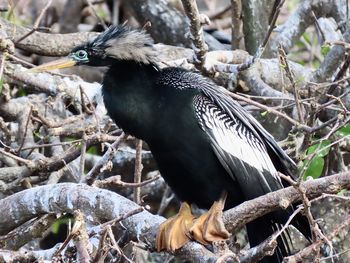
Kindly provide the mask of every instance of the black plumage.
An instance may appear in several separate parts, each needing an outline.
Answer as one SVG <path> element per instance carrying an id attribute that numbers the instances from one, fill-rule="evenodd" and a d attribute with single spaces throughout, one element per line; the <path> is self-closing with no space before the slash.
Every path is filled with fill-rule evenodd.
<path id="1" fill-rule="evenodd" d="M 177 196 L 183 201 L 194 203 L 203 208 L 208 208 L 219 199 L 223 191 L 227 191 L 226 210 L 245 201 L 279 189 L 287 185 L 278 178 L 277 171 L 287 174 L 294 165 L 291 159 L 285 154 L 266 130 L 220 87 L 210 80 L 196 73 L 179 68 L 170 67 L 162 69 L 158 68 L 152 40 L 145 32 L 134 30 L 123 26 L 111 28 L 86 44 L 75 48 L 69 57 L 77 63 L 95 66 L 110 66 L 104 77 L 102 89 L 105 105 L 110 116 L 125 131 L 147 142 L 158 164 L 160 172 Z M 288 209 L 277 211 L 252 222 L 247 225 L 249 239 L 251 246 L 255 246 L 272 234 L 285 222 L 293 211 L 293 206 Z M 265 258 L 265 262 L 280 262 L 283 256 L 288 254 L 289 249 L 286 235 L 279 239 L 278 252 L 272 257 Z M 298 214 L 293 223 L 306 237 L 310 237 L 310 230 L 305 218 Z"/>

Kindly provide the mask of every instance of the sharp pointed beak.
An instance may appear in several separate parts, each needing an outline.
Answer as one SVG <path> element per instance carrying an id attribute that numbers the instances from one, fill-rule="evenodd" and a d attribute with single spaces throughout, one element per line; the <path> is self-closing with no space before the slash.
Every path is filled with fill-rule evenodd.
<path id="1" fill-rule="evenodd" d="M 27 71 L 34 72 L 42 72 L 50 70 L 65 68 L 74 66 L 75 64 L 76 66 L 76 61 L 69 57 L 67 57 L 61 59 L 46 63 L 30 69 Z"/>

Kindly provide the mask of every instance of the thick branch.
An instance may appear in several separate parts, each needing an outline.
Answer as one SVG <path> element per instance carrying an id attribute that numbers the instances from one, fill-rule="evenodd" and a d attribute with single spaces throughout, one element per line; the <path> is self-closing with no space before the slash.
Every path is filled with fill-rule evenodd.
<path id="1" fill-rule="evenodd" d="M 153 38 L 158 42 L 174 45 L 183 45 L 189 47 L 191 46 L 191 40 L 188 36 L 188 25 L 185 16 L 168 1 L 162 0 L 136 0 L 132 1 L 124 1 L 123 3 L 133 14 L 141 25 L 143 25 L 147 22 L 151 22 L 152 26 L 149 31 Z M 222 44 L 209 34 L 205 34 L 205 39 L 211 50 L 226 49 Z"/>
<path id="2" fill-rule="evenodd" d="M 245 45 L 247 50 L 250 54 L 254 54 L 257 50 L 259 46 L 262 42 L 268 29 L 269 19 L 270 13 L 273 8 L 273 1 L 267 0 L 262 1 L 250 0 L 242 1 L 242 8 L 243 30 L 245 38 Z"/>
<path id="3" fill-rule="evenodd" d="M 294 187 L 288 187 L 265 195 L 243 203 L 240 205 L 225 212 L 224 217 L 225 226 L 229 232 L 235 232 L 249 222 L 279 208 L 286 208 L 293 203 L 301 200 L 302 197 Z M 345 188 L 350 189 L 350 172 L 345 172 L 315 180 L 310 180 L 303 183 L 300 186 L 306 190 L 306 196 L 309 198 L 314 198 L 324 193 L 336 193 Z"/>
<path id="4" fill-rule="evenodd" d="M 182 4 L 187 15 L 191 22 L 190 27 L 191 34 L 193 39 L 193 42 L 196 48 L 195 50 L 196 58 L 199 62 L 198 68 L 200 69 L 203 67 L 205 54 L 207 53 L 208 49 L 208 47 L 204 40 L 203 31 L 202 25 L 205 23 L 209 23 L 209 21 L 205 21 L 206 19 L 209 20 L 208 18 L 205 19 L 204 17 L 199 14 L 198 8 L 195 0 L 182 0 Z"/>
<path id="5" fill-rule="evenodd" d="M 284 24 L 279 27 L 277 31 L 279 32 L 277 36 L 271 43 L 271 49 L 274 54 L 277 54 L 279 44 L 282 44 L 284 50 L 289 51 L 290 49 L 301 36 L 305 32 L 306 28 L 313 24 L 315 22 L 315 18 L 310 14 L 314 12 L 317 18 L 322 17 L 332 17 L 340 24 L 345 21 L 346 16 L 345 12 L 346 8 L 344 4 L 345 2 L 341 0 L 320 0 L 316 1 L 304 1 L 299 5 L 297 9 L 288 19 Z"/>
<path id="6" fill-rule="evenodd" d="M 312 82 L 316 82 L 318 83 L 323 82 L 330 79 L 335 73 L 338 69 L 340 65 L 344 60 L 346 56 L 346 51 L 347 51 L 345 47 L 340 45 L 335 45 L 326 56 L 324 60 L 318 69 L 316 70 L 311 79 Z M 345 33 L 343 35 L 343 40 L 348 43 L 350 43 L 350 29 L 347 29 Z"/>
<path id="7" fill-rule="evenodd" d="M 41 55 L 50 56 L 60 56 L 67 55 L 72 48 L 80 44 L 97 35 L 96 32 L 70 33 L 72 34 L 53 34 L 47 33 L 35 32 L 29 36 L 22 41 L 16 44 L 16 47 L 28 51 Z M 4 30 L 9 38 L 14 42 L 30 32 L 31 30 L 23 27 L 15 25 L 4 19 L 0 17 L 0 22 L 1 30 Z"/>
<path id="8" fill-rule="evenodd" d="M 5 212 L 0 214 L 0 234 L 4 234 L 13 229 L 17 226 L 39 215 L 48 213 L 73 212 L 78 209 L 91 218 L 96 222 L 107 221 L 114 219 L 140 207 L 133 202 L 115 193 L 105 190 L 95 188 L 80 184 L 65 183 L 63 184 L 40 186 L 17 193 L 4 199 L 0 200 L 0 206 Z M 143 211 L 124 220 L 121 229 L 126 228 L 128 232 L 128 237 L 133 240 L 140 240 L 154 250 L 155 238 L 159 224 L 163 222 L 165 218 L 155 215 L 153 215 L 147 211 Z M 192 242 L 183 247 L 178 253 L 193 262 L 206 262 L 215 260 L 215 256 L 201 245 Z"/>
<path id="9" fill-rule="evenodd" d="M 0 234 L 5 234 L 26 221 L 39 215 L 47 213 L 72 212 L 78 208 L 97 222 L 106 221 L 111 220 L 125 214 L 139 207 L 135 203 L 112 192 L 79 184 L 64 183 L 64 184 L 42 186 L 23 191 L 1 200 L 0 205 L 3 211 L 0 215 Z M 224 217 L 225 226 L 229 231 L 234 232 L 249 222 L 280 207 L 287 207 L 293 202 L 300 200 L 300 196 L 295 188 L 289 187 L 246 202 L 225 212 Z M 129 238 L 142 241 L 154 250 L 154 243 L 159 224 L 164 221 L 164 218 L 150 214 L 147 210 L 128 218 L 123 221 L 123 226 L 127 229 Z M 335 193 L 344 188 L 350 188 L 350 171 L 320 179 L 308 181 L 302 184 L 306 191 L 306 195 L 310 198 L 319 196 L 323 193 Z M 195 262 L 206 262 L 216 256 L 200 245 L 192 242 L 181 249 L 178 253 Z"/>

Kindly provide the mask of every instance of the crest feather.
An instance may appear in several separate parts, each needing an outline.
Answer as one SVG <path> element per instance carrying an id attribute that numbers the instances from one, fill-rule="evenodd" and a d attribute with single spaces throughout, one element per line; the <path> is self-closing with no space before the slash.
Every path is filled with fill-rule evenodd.
<path id="1" fill-rule="evenodd" d="M 88 43 L 88 47 L 93 50 L 97 53 L 104 54 L 105 57 L 109 57 L 120 60 L 133 60 L 142 63 L 149 64 L 155 60 L 155 51 L 153 47 L 153 40 L 144 30 L 140 30 L 132 29 L 123 24 L 124 25 L 112 26 L 110 27 L 93 40 Z"/>

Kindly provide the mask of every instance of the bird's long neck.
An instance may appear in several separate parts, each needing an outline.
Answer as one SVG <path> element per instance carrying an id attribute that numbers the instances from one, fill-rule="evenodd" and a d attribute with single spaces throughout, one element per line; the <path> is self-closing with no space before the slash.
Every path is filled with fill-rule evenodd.
<path id="1" fill-rule="evenodd" d="M 129 133 L 137 137 L 144 139 L 152 133 L 148 128 L 153 126 L 149 124 L 155 119 L 156 92 L 154 92 L 154 81 L 158 73 L 157 69 L 151 64 L 142 64 L 131 61 L 118 61 L 111 66 L 105 76 L 103 83 L 103 93 L 105 105 L 111 118 L 115 120 L 116 124 Z"/>

